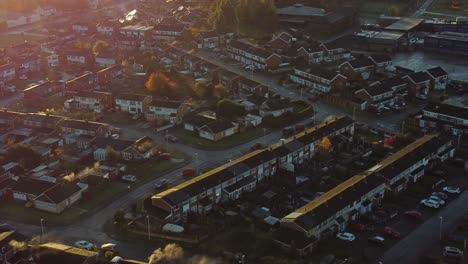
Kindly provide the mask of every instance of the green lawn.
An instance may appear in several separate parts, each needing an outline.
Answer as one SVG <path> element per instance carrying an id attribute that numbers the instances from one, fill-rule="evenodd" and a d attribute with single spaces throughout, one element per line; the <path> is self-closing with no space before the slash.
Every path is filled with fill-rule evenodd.
<path id="1" fill-rule="evenodd" d="M 463 0 L 460 1 L 465 4 L 464 5 L 461 9 L 455 9 L 451 7 L 451 0 L 435 0 L 434 2 L 429 9 L 428 12 L 440 13 L 444 14 L 455 15 L 468 16 L 468 2 Z"/>
<path id="2" fill-rule="evenodd" d="M 0 48 L 4 48 L 13 45 L 21 43 L 25 41 L 32 42 L 41 42 L 44 38 L 45 37 L 40 37 L 28 35 L 14 34 L 0 34 Z"/>
<path id="3" fill-rule="evenodd" d="M 195 148 L 207 150 L 222 150 L 238 146 L 251 141 L 262 136 L 264 132 L 262 128 L 250 129 L 244 132 L 241 132 L 216 142 L 205 139 L 198 136 L 193 133 L 182 128 L 179 128 L 173 132 L 177 138 L 185 144 L 189 145 Z M 265 132 L 268 133 L 268 131 Z"/>
<path id="4" fill-rule="evenodd" d="M 374 18 L 376 18 L 383 14 L 386 15 L 399 16 L 403 16 L 407 15 L 411 12 L 408 8 L 407 2 L 389 1 L 365 1 L 360 7 L 359 12 L 360 16 Z"/>

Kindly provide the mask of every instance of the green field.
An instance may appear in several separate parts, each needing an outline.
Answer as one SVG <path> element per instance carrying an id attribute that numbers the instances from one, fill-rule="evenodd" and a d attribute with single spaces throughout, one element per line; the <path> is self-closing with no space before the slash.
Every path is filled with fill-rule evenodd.
<path id="1" fill-rule="evenodd" d="M 365 17 L 376 18 L 381 15 L 402 16 L 408 15 L 410 12 L 407 3 L 403 2 L 381 1 L 366 1 L 360 6 L 359 11 L 360 16 Z"/>
<path id="2" fill-rule="evenodd" d="M 1 34 L 0 37 L 0 48 L 4 48 L 13 45 L 21 43 L 25 41 L 32 42 L 38 42 L 42 41 L 45 37 L 40 37 L 28 35 L 14 34 Z"/>

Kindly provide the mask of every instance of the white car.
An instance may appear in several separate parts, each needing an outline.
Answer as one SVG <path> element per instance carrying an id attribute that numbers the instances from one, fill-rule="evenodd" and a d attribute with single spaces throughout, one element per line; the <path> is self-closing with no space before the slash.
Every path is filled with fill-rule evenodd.
<path id="1" fill-rule="evenodd" d="M 121 136 L 118 134 L 113 134 L 110 136 L 114 139 L 117 139 Z"/>
<path id="2" fill-rule="evenodd" d="M 430 195 L 429 200 L 433 200 L 440 204 L 441 205 L 445 205 L 445 201 L 439 197 L 437 196 L 431 196 Z"/>
<path id="3" fill-rule="evenodd" d="M 442 255 L 445 257 L 462 257 L 463 255 L 463 251 L 458 248 L 455 247 L 445 246 Z"/>
<path id="4" fill-rule="evenodd" d="M 355 236 L 351 233 L 345 232 L 343 233 L 339 233 L 335 236 L 339 239 L 346 241 L 353 241 L 355 240 Z"/>
<path id="5" fill-rule="evenodd" d="M 440 204 L 437 202 L 433 200 L 427 199 L 423 199 L 420 203 L 425 206 L 427 207 L 434 208 L 436 209 L 440 207 Z"/>
<path id="6" fill-rule="evenodd" d="M 451 194 L 460 194 L 460 188 L 458 187 L 445 187 L 444 186 L 443 191 Z"/>
<path id="7" fill-rule="evenodd" d="M 78 248 L 88 250 L 93 250 L 94 248 L 94 247 L 93 243 L 83 240 L 82 240 L 75 242 L 75 246 Z"/>
<path id="8" fill-rule="evenodd" d="M 125 175 L 120 178 L 124 181 L 129 182 L 136 182 L 137 180 L 136 176 L 132 175 Z"/>

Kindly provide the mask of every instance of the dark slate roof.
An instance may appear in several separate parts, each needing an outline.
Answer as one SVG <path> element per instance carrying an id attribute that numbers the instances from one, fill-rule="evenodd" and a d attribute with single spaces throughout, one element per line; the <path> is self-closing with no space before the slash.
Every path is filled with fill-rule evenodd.
<path id="1" fill-rule="evenodd" d="M 96 131 L 105 125 L 106 124 L 101 123 L 85 121 L 86 120 L 77 120 L 67 119 L 60 122 L 60 127 L 78 129 L 88 131 Z"/>
<path id="2" fill-rule="evenodd" d="M 310 66 L 306 67 L 298 67 L 297 70 L 298 70 L 309 73 L 309 74 L 328 80 L 333 80 L 339 73 L 329 70 L 323 67 L 313 66 Z"/>
<path id="3" fill-rule="evenodd" d="M 438 66 L 436 67 L 431 68 L 427 70 L 426 70 L 432 77 L 437 78 L 445 76 L 449 75 L 448 74 L 442 67 Z"/>
<path id="4" fill-rule="evenodd" d="M 377 85 L 373 85 L 363 89 L 372 96 L 375 96 L 390 92 L 393 91 L 387 86 L 389 85 L 383 84 L 375 84 Z"/>
<path id="5" fill-rule="evenodd" d="M 63 184 L 58 184 L 44 193 L 35 199 L 50 203 L 58 204 L 69 198 L 71 196 L 75 194 L 81 190 L 81 189 L 77 184 L 71 183 L 61 183 Z"/>
<path id="6" fill-rule="evenodd" d="M 391 88 L 407 84 L 407 81 L 401 76 L 395 76 L 391 78 L 383 81 L 381 82 L 384 83 L 389 87 Z"/>
<path id="7" fill-rule="evenodd" d="M 392 61 L 392 58 L 387 54 L 376 54 L 369 56 L 375 63 L 381 63 L 388 62 Z"/>
<path id="8" fill-rule="evenodd" d="M 158 107 L 175 109 L 179 108 L 179 106 L 183 103 L 179 101 L 164 100 L 158 99 L 155 100 L 153 100 L 150 104 L 150 106 Z"/>
<path id="9" fill-rule="evenodd" d="M 97 137 L 92 143 L 94 147 L 104 149 L 109 146 L 111 147 L 116 151 L 122 151 L 128 148 L 134 144 L 134 142 L 129 140 L 116 139 L 110 138 L 101 137 Z"/>
<path id="10" fill-rule="evenodd" d="M 33 195 L 39 195 L 50 189 L 56 185 L 56 183 L 53 183 L 39 180 L 29 179 L 25 179 L 21 178 L 10 188 L 14 191 Z"/>
<path id="11" fill-rule="evenodd" d="M 448 104 L 437 103 L 431 102 L 424 109 L 424 111 L 432 112 L 445 115 L 454 117 L 466 120 L 468 120 L 468 109 L 464 107 L 460 107 Z"/>
<path id="12" fill-rule="evenodd" d="M 408 77 L 414 81 L 416 83 L 420 83 L 422 82 L 431 80 L 431 78 L 429 74 L 426 72 L 422 71 L 420 72 L 416 72 L 408 75 Z"/>
<path id="13" fill-rule="evenodd" d="M 355 69 L 371 66 L 375 65 L 374 64 L 372 60 L 368 58 L 362 57 L 363 58 L 358 58 L 354 60 L 349 61 L 348 63 Z"/>
<path id="14" fill-rule="evenodd" d="M 186 123 L 200 127 L 212 122 L 216 119 L 196 114 L 188 114 L 183 117 L 184 124 L 185 123 Z"/>
<path id="15" fill-rule="evenodd" d="M 256 81 L 250 79 L 243 76 L 239 77 L 238 81 L 243 84 L 252 88 L 262 85 L 262 84 Z"/>
<path id="16" fill-rule="evenodd" d="M 58 116 L 49 115 L 33 113 L 28 113 L 24 118 L 25 121 L 39 122 L 43 123 L 52 124 L 54 125 L 63 120 L 65 118 Z"/>
<path id="17" fill-rule="evenodd" d="M 185 29 L 185 25 L 181 23 L 177 23 L 179 24 L 159 24 L 154 26 L 154 31 L 166 31 L 181 32 Z"/>
<path id="18" fill-rule="evenodd" d="M 137 94 L 123 93 L 116 95 L 116 99 L 132 101 L 136 101 L 140 102 L 144 100 L 145 98 L 149 97 L 149 95 Z"/>
<path id="19" fill-rule="evenodd" d="M 265 103 L 268 108 L 267 110 L 278 110 L 287 108 L 292 107 L 292 105 L 289 100 L 290 99 L 284 98 L 280 98 L 282 99 L 268 99 Z"/>
<path id="20" fill-rule="evenodd" d="M 255 177 L 249 176 L 242 179 L 235 182 L 235 183 L 224 188 L 224 190 L 228 192 L 229 193 L 231 193 L 243 187 L 256 181 Z"/>
<path id="21" fill-rule="evenodd" d="M 207 31 L 205 32 L 201 32 L 199 33 L 202 38 L 212 38 L 220 36 L 222 34 L 220 34 L 216 31 Z"/>
<path id="22" fill-rule="evenodd" d="M 200 130 L 202 130 L 216 134 L 227 130 L 234 127 L 234 126 L 231 122 L 227 121 L 217 120 L 212 122 L 211 122 L 200 128 Z"/>
<path id="23" fill-rule="evenodd" d="M 272 55 L 275 54 L 264 49 L 253 46 L 236 40 L 232 40 L 228 45 L 237 49 L 239 49 L 251 54 L 253 54 L 259 57 L 266 59 Z"/>

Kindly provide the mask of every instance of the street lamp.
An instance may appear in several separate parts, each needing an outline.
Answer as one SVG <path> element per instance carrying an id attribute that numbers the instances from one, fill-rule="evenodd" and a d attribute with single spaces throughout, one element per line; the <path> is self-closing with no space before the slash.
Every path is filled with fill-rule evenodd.
<path id="1" fill-rule="evenodd" d="M 152 239 L 151 238 L 150 229 L 150 219 L 149 215 L 145 216 L 147 217 L 148 231 L 148 240 Z"/>
<path id="2" fill-rule="evenodd" d="M 441 216 L 439 216 L 440 223 L 439 224 L 439 237 L 441 241 L 442 239 L 442 231 L 443 217 Z"/>
<path id="3" fill-rule="evenodd" d="M 41 218 L 40 221 L 41 226 L 41 230 L 40 243 L 42 243 L 42 239 L 44 232 L 44 226 L 43 225 L 44 219 Z"/>

